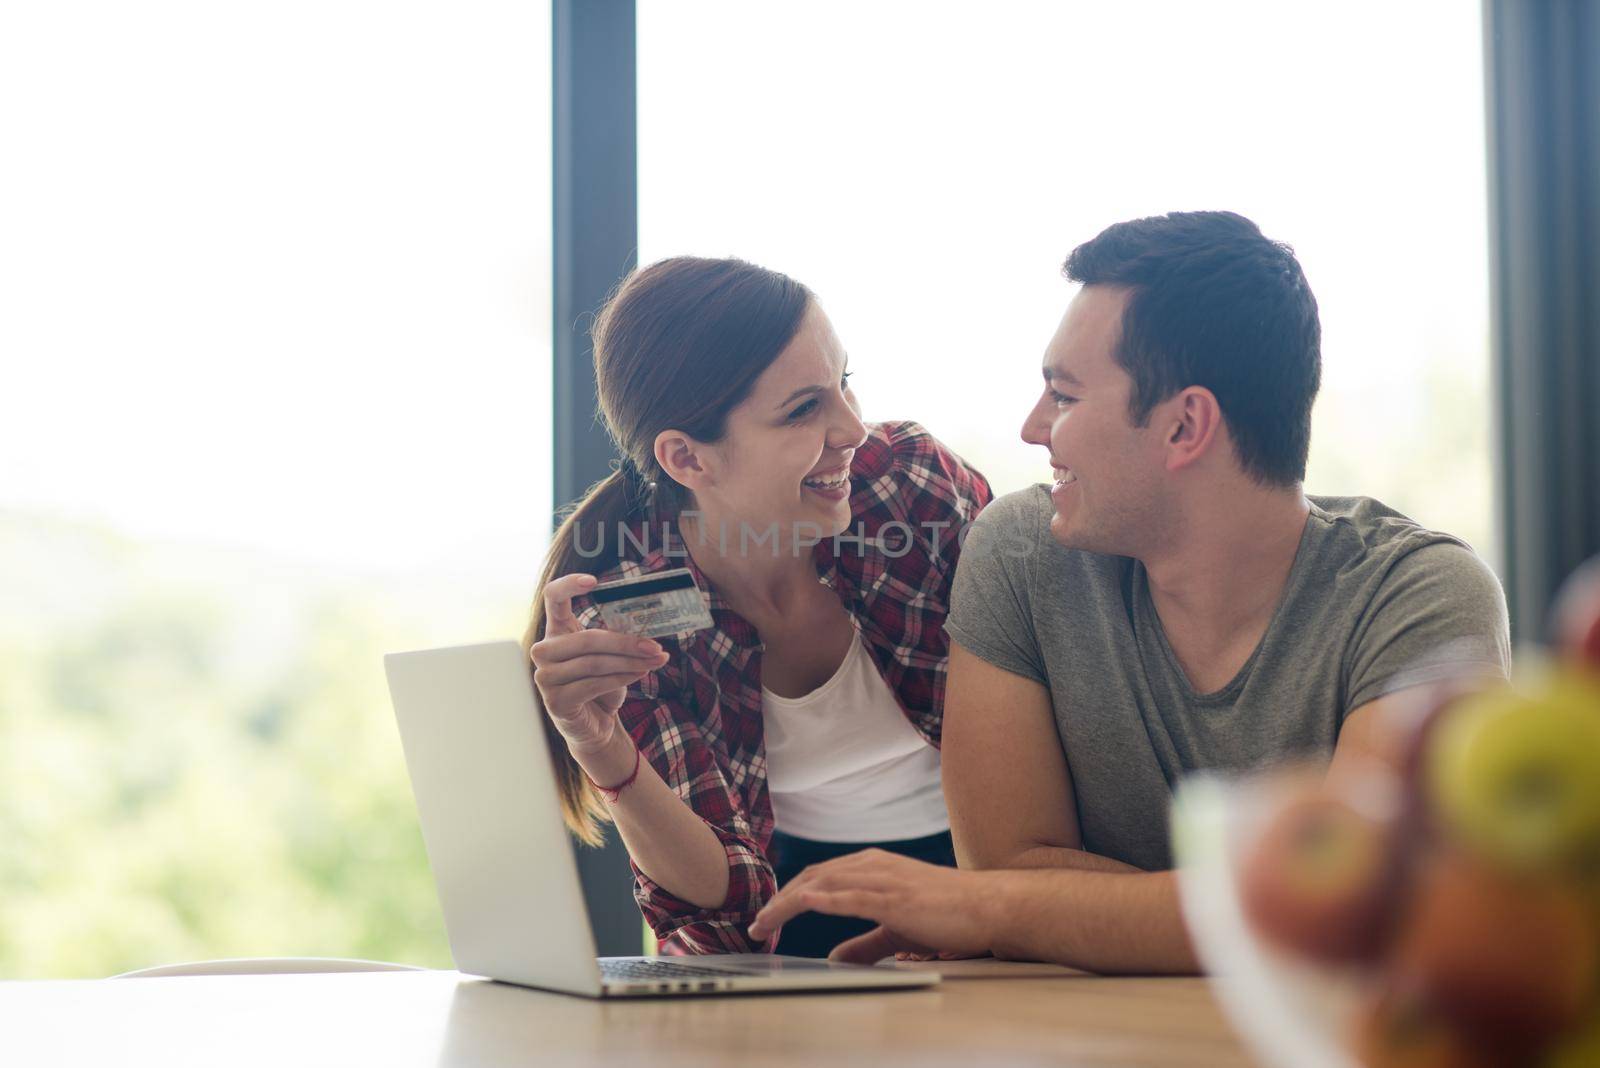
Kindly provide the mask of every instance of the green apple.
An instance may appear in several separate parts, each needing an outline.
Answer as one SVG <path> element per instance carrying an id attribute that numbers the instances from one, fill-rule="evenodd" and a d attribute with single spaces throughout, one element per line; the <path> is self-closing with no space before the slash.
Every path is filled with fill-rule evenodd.
<path id="1" fill-rule="evenodd" d="M 1563 674 L 1533 693 L 1504 686 L 1464 698 L 1429 732 L 1425 772 L 1427 794 L 1441 828 L 1494 861 L 1525 869 L 1589 865 L 1600 853 L 1600 710 L 1591 687 Z"/>

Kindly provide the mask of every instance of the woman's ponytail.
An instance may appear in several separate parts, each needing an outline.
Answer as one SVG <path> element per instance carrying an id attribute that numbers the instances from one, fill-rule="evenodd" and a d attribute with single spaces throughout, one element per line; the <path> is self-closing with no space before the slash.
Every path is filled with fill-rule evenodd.
<path id="1" fill-rule="evenodd" d="M 621 469 L 594 485 L 561 522 L 553 538 L 531 607 L 530 621 L 521 643 L 527 658 L 533 644 L 543 639 L 546 625 L 544 589 L 554 579 L 573 572 L 600 573 L 615 561 L 614 540 L 633 512 L 635 491 L 632 479 Z M 571 832 L 587 845 L 600 846 L 605 839 L 602 824 L 611 818 L 599 795 L 569 750 L 565 739 L 541 705 L 541 714 L 556 776 L 564 819 Z M 579 552 L 579 546 L 596 545 L 598 556 Z"/>

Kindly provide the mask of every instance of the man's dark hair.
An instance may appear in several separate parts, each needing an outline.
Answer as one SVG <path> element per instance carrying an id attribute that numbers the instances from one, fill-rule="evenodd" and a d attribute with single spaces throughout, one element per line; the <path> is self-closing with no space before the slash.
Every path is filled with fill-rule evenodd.
<path id="1" fill-rule="evenodd" d="M 1117 223 L 1072 251 L 1062 269 L 1069 281 L 1125 287 L 1131 290 L 1114 356 L 1134 381 L 1129 414 L 1135 425 L 1145 425 L 1154 406 L 1190 386 L 1203 386 L 1215 395 L 1234 441 L 1242 468 L 1264 484 L 1288 485 L 1303 481 L 1309 448 L 1311 410 L 1320 382 L 1320 327 L 1317 304 L 1290 246 L 1267 239 L 1253 222 L 1233 212 L 1181 212 Z"/>

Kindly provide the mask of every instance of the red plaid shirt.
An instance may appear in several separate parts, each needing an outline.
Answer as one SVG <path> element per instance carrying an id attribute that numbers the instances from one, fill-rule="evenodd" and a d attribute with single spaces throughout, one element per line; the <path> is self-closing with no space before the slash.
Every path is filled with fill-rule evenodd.
<path id="1" fill-rule="evenodd" d="M 766 852 L 775 825 L 766 784 L 759 636 L 751 625 L 732 610 L 688 557 L 674 522 L 658 514 L 636 528 L 638 539 L 622 539 L 623 561 L 599 577 L 603 581 L 687 566 L 707 598 L 714 626 L 679 639 L 659 639 L 671 658 L 665 666 L 631 686 L 620 712 L 621 721 L 654 769 L 709 825 L 725 846 L 730 876 L 728 895 L 719 908 L 703 909 L 671 895 L 634 866 L 635 897 L 666 954 L 772 951 L 776 938 L 757 944 L 746 933 L 753 916 L 776 891 L 773 869 Z M 914 728 L 933 746 L 939 745 L 949 642 L 943 628 L 963 531 L 992 497 L 986 480 L 913 422 L 872 425 L 852 461 L 852 528 L 812 550 L 820 579 L 836 592 L 858 627 L 865 647 Z M 573 605 L 583 626 L 597 625 L 598 609 L 581 597 Z"/>

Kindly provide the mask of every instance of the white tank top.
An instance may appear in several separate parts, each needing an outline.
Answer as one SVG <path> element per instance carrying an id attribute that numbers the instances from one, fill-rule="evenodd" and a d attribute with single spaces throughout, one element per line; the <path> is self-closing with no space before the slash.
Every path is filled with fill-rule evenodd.
<path id="1" fill-rule="evenodd" d="M 784 698 L 762 688 L 768 785 L 776 829 L 794 836 L 824 842 L 863 843 L 921 838 L 948 830 L 949 824 L 941 787 L 939 753 L 913 729 L 856 633 L 839 671 L 819 688 L 801 698 Z"/>

